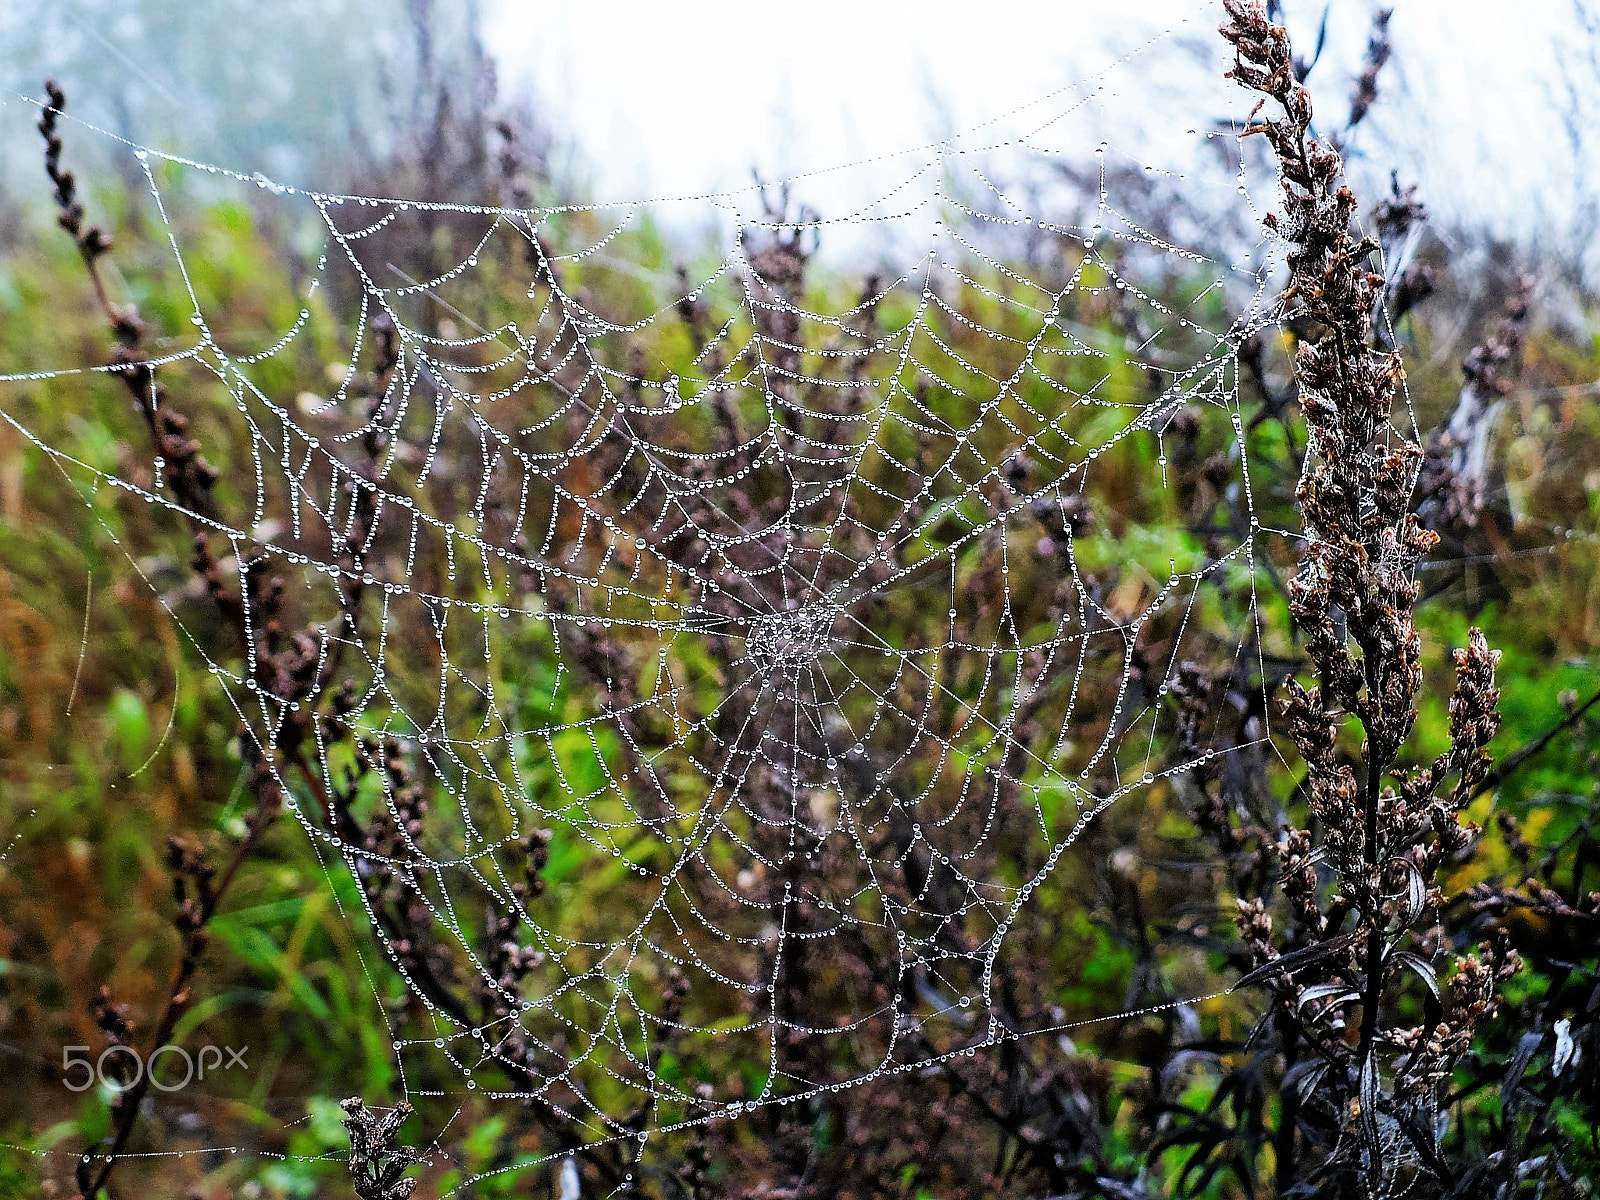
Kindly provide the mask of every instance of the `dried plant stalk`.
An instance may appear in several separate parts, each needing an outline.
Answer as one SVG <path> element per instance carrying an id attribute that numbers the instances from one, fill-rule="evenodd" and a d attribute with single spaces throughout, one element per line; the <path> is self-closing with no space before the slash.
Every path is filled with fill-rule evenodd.
<path id="1" fill-rule="evenodd" d="M 1312 134 L 1312 101 L 1296 77 L 1287 33 L 1253 0 L 1225 0 L 1229 21 L 1220 31 L 1236 52 L 1231 78 L 1263 96 L 1244 134 L 1265 137 L 1278 161 L 1285 213 L 1266 220 L 1286 245 L 1289 280 L 1280 301 L 1305 331 L 1294 363 L 1310 445 L 1296 495 L 1306 539 L 1289 598 L 1317 682 L 1285 681 L 1288 732 L 1303 760 L 1311 830 L 1287 829 L 1280 845 L 1283 887 L 1307 942 L 1290 955 L 1277 956 L 1267 913 L 1251 905 L 1243 923 L 1259 967 L 1247 980 L 1266 981 L 1299 1019 L 1317 1056 L 1293 1083 L 1328 1100 L 1337 1136 L 1328 1163 L 1349 1188 L 1380 1195 L 1404 1171 L 1441 1174 L 1436 1115 L 1440 1087 L 1471 1040 L 1475 1024 L 1494 1009 L 1497 985 L 1518 966 L 1515 952 L 1494 944 L 1458 961 L 1447 993 L 1441 994 L 1433 963 L 1441 938 L 1414 932 L 1425 913 L 1443 903 L 1434 879 L 1445 858 L 1465 850 L 1475 829 L 1459 815 L 1488 775 L 1487 744 L 1498 728 L 1494 653 L 1476 628 L 1456 657 L 1458 681 L 1450 706 L 1450 749 L 1427 766 L 1401 766 L 1423 683 L 1421 643 L 1414 621 L 1417 564 L 1438 540 L 1411 511 L 1422 449 L 1390 422 L 1403 369 L 1398 353 L 1375 345 L 1372 319 L 1386 280 L 1372 264 L 1378 243 L 1351 230 L 1358 202 L 1344 181 L 1340 155 Z M 1396 1028 L 1392 1003 L 1409 978 L 1425 984 L 1427 1018 L 1415 1028 Z M 1364 738 L 1351 753 L 1343 737 L 1355 724 Z M 1323 866 L 1333 873 L 1330 894 L 1319 883 Z M 1259 117 L 1270 99 L 1282 115 Z"/>

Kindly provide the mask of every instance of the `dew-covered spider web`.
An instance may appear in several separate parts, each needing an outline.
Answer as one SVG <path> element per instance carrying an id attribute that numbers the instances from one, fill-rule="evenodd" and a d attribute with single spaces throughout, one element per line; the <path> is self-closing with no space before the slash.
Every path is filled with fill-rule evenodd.
<path id="1" fill-rule="evenodd" d="M 638 1136 L 923 1067 L 1037 1032 L 1001 1022 L 994 999 L 1014 941 L 1095 819 L 1182 775 L 1167 688 L 1181 659 L 1260 654 L 1256 591 L 1262 551 L 1239 393 L 1239 346 L 1276 321 L 1270 244 L 1223 262 L 1137 220 L 1118 191 L 1181 184 L 1182 164 L 1232 154 L 1239 182 L 1218 201 L 1255 217 L 1233 129 L 1163 125 L 1170 164 L 1146 163 L 1102 136 L 1125 68 L 1027 106 L 986 128 L 857 168 L 890 173 L 872 206 L 823 216 L 801 206 L 809 181 L 629 204 L 458 204 L 322 193 L 123 144 L 170 254 L 179 321 L 145 347 L 168 394 L 228 465 L 212 512 L 186 511 L 147 446 L 108 469 L 31 433 L 18 402 L 103 362 L 51 363 L 3 378 L 5 417 L 72 476 L 175 536 L 198 520 L 223 573 L 243 571 L 244 655 L 196 624 L 193 595 L 163 601 L 230 697 L 323 861 L 360 879 L 365 912 L 351 912 L 420 1005 L 428 1028 L 394 1036 L 403 1077 L 416 1092 L 481 1090 L 563 1114 L 595 1140 Z M 195 285 L 195 204 L 217 194 L 242 199 L 313 240 L 293 264 L 302 310 L 266 334 Z M 674 274 L 661 229 L 711 222 L 717 247 Z M 418 277 L 398 251 L 443 229 L 471 251 Z M 1192 532 L 1197 456 L 1207 488 L 1244 519 Z M 281 650 L 303 628 L 299 669 L 268 678 L 242 665 Z M 741 1089 L 683 1069 L 697 1059 L 753 1065 Z M 873 270 L 827 259 L 831 240 Z M 1091 184 L 1065 203 L 1066 174 Z"/>

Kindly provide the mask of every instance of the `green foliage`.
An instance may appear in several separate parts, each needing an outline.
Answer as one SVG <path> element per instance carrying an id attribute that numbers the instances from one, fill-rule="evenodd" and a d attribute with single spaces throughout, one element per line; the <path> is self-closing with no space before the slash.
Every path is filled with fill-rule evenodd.
<path id="1" fill-rule="evenodd" d="M 235 720 L 199 646 L 175 629 L 168 608 L 203 635 L 205 615 L 188 587 L 183 534 L 176 522 L 0 428 L 0 840 L 19 837 L 0 874 L 5 1036 L 51 1062 L 64 1044 L 101 1044 L 84 1006 L 103 981 L 134 1005 L 136 1025 L 147 1028 L 175 959 L 165 839 L 192 829 L 218 847 L 240 837 L 246 809 Z M 337 1100 L 354 1092 L 384 1104 L 400 1084 L 389 1048 L 406 991 L 370 944 L 359 894 L 346 869 L 287 820 L 247 862 L 212 932 L 196 999 L 173 1040 L 252 1046 L 250 1071 L 192 1098 L 198 1129 L 171 1133 L 172 1148 L 248 1142 L 282 1159 L 241 1155 L 220 1165 L 194 1161 L 186 1178 L 256 1184 L 266 1196 L 332 1195 L 344 1140 Z M 1422 607 L 1431 681 L 1448 679 L 1448 655 L 1475 622 L 1503 654 L 1500 753 L 1528 744 L 1563 720 L 1565 692 L 1588 696 L 1600 685 L 1592 540 L 1573 539 L 1553 555 L 1508 559 L 1486 583 L 1463 578 Z M 300 312 L 278 231 L 265 231 L 248 205 L 222 201 L 189 207 L 186 262 L 204 309 L 227 312 L 243 353 L 270 345 Z M 52 230 L 30 229 L 0 267 L 0 371 L 104 359 L 108 341 L 70 246 Z M 1047 883 L 1036 911 L 1064 988 L 1046 1001 L 1073 1018 L 1149 1003 L 1140 951 L 1110 929 L 1087 868 L 1066 867 Z M 1206 562 L 1210 533 L 1162 489 L 1127 486 L 1117 520 L 1076 542 L 1079 565 L 1135 598 Z M 122 475 L 145 460 L 140 424 L 114 379 L 79 374 L 5 390 L 4 410 L 88 467 Z M 23 1150 L 0 1150 L 0 1195 L 17 1194 L 44 1176 L 69 1187 L 71 1154 L 108 1131 L 106 1096 L 72 1097 L 46 1072 L 20 1081 L 0 1103 L 0 1124 Z M 450 1122 L 451 1160 L 430 1166 L 429 1186 L 442 1191 L 489 1171 L 472 1194 L 511 1197 L 550 1177 L 551 1164 L 480 1095 L 456 1093 L 419 1102 L 427 1138 Z M 1506 781 L 1497 798 L 1532 843 L 1555 846 L 1588 819 L 1596 794 L 1589 746 L 1559 738 Z M 1283 545 L 1256 562 L 1232 559 L 1207 582 L 1191 617 L 1202 628 L 1225 628 L 1254 603 L 1268 653 L 1296 653 L 1285 600 L 1269 578 L 1292 560 Z M 661 870 L 645 840 L 607 849 L 558 835 L 542 877 L 580 931 L 605 897 L 629 885 L 633 864 Z M 552 647 L 533 632 L 504 648 L 497 688 L 527 729 L 574 722 L 591 698 L 557 675 Z M 532 795 L 596 792 L 622 759 L 615 736 L 566 731 L 517 743 L 517 768 Z M 1080 435 L 1085 449 L 1107 444 L 1121 479 L 1144 480 L 1164 469 L 1154 438 L 1111 440 L 1147 387 L 1107 314 L 1100 392 L 1116 401 Z M 189 323 L 188 298 L 150 227 L 132 224 L 122 236 L 122 279 L 159 339 L 173 337 Z M 261 383 L 283 397 L 327 390 L 326 365 L 345 354 L 331 308 L 312 303 L 305 350 L 264 366 Z M 1248 441 L 1267 527 L 1294 527 L 1284 475 L 1303 439 L 1298 428 L 1264 420 Z M 710 1019 L 693 1055 L 661 1060 L 663 1079 L 742 1077 L 751 1096 L 766 1083 L 766 1062 L 729 1061 L 718 1037 L 744 1026 L 731 1014 Z M 1517 484 L 1525 518 L 1595 522 L 1600 485 L 1528 477 Z M 911 558 L 947 549 L 983 520 L 970 496 L 930 507 Z M 593 262 L 568 280 L 645 314 L 663 306 L 658 287 Z M 1142 851 L 1193 834 L 1189 816 L 1164 792 L 1140 829 L 1110 824 L 1107 835 Z M 221 502 L 237 503 L 247 450 L 227 423 L 199 418 L 195 434 L 222 471 Z M 675 673 L 708 711 L 725 685 L 701 640 L 685 636 L 668 647 Z M 1132 1170 L 1143 1155 L 1137 1104 L 1120 1097 L 1107 1127 L 1106 1161 Z M 1086 1031 L 1082 1044 L 1132 1089 L 1151 1069 L 1117 1032 Z M 1431 755 L 1448 743 L 1447 687 L 1434 686 L 1418 724 L 1417 745 Z M 670 266 L 671 246 L 646 223 L 619 249 L 652 272 Z M 1560 427 L 1573 462 L 1600 455 L 1600 425 L 1587 410 Z M 882 613 L 885 640 L 903 646 L 925 634 L 929 612 L 913 606 Z M 1223 954 L 1170 953 L 1159 966 L 1178 978 L 1222 971 Z M 674 764 L 668 782 L 684 807 L 704 800 L 705 778 L 687 761 Z M 645 353 L 668 370 L 686 365 L 694 350 L 674 327 Z M 1160 1188 L 1196 1177 L 1188 1152 L 1174 1147 L 1153 1164 Z M 976 540 L 956 557 L 958 595 L 993 566 Z M 1203 1113 L 1215 1099 L 1216 1074 L 1195 1071 L 1180 1101 Z M 1038 802 L 1045 827 L 1055 829 L 1078 798 L 1046 786 Z M 215 382 L 180 377 L 197 414 L 227 399 Z M 488 271 L 481 309 L 491 321 L 519 311 Z M 397 688 L 432 689 L 431 662 L 397 662 Z M 977 294 L 972 317 L 991 329 L 1017 321 L 1013 311 Z M 952 387 L 929 400 L 954 423 L 970 422 L 970 402 Z M 1593 1114 L 1565 1104 L 1556 1118 L 1575 1143 L 1585 1142 Z M 1164 882 L 1136 855 L 1127 886 L 1149 896 Z M 994 761 L 998 747 L 969 742 L 956 750 L 969 771 Z M 1511 983 L 1515 1003 L 1538 997 L 1550 982 L 1532 971 Z M 918 1182 L 917 1163 L 907 1163 L 903 1183 L 910 1195 L 944 1195 Z M 1198 1195 L 1236 1195 L 1235 1185 L 1218 1174 Z M 1448 393 L 1450 378 L 1414 380 L 1416 392 Z M 1043 573 L 1016 582 L 1020 594 L 1052 586 Z M 1178 280 L 1173 305 L 1187 304 L 1196 288 Z M 1518 439 L 1550 432 L 1530 415 Z M 1507 859 L 1491 824 L 1489 861 Z M 881 316 L 891 328 L 911 315 L 892 307 Z M 1116 842 L 1091 847 L 1109 860 Z"/>

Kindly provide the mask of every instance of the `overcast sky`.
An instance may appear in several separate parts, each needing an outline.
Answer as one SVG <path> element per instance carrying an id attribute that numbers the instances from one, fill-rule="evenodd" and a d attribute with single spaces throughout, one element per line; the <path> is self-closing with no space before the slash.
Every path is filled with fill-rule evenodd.
<path id="1" fill-rule="evenodd" d="M 833 218 L 888 196 L 927 160 L 930 141 L 963 149 L 1013 137 L 1084 162 L 1104 137 L 1130 160 L 1182 171 L 1173 135 L 1244 116 L 1250 100 L 1222 79 L 1221 0 L 669 0 L 480 0 L 484 41 L 497 61 L 502 100 L 529 93 L 559 147 L 558 176 L 605 202 L 701 193 L 748 186 L 753 165 L 769 179 L 801 174 L 798 197 Z M 403 97 L 410 81 L 371 66 L 376 45 L 409 37 L 396 0 L 193 0 L 0 0 L 0 81 L 33 95 L 43 71 L 60 71 L 73 97 L 69 111 L 172 151 L 316 188 L 316 148 L 342 144 L 357 84 Z M 1382 77 L 1380 102 L 1352 145 L 1352 169 L 1370 197 L 1394 169 L 1418 184 L 1440 227 L 1459 217 L 1493 222 L 1503 234 L 1561 228 L 1577 210 L 1578 172 L 1590 197 L 1600 153 L 1600 63 L 1563 64 L 1595 49 L 1573 17 L 1582 0 L 1393 0 L 1394 60 Z M 1371 0 L 1332 0 L 1327 53 L 1311 79 L 1324 121 L 1337 128 L 1369 33 Z M 8 104 L 0 162 L 34 160 L 31 106 Z M 1310 51 L 1325 0 L 1285 0 L 1297 49 Z M 1577 106 L 1589 142 L 1575 155 L 1562 123 L 1571 78 L 1582 80 Z M 656 208 L 667 225 L 708 225 L 716 210 L 703 202 Z M 435 0 L 441 22 L 460 17 L 468 0 Z M 1033 135 L 1084 95 L 1090 106 Z M 923 201 L 936 181 L 930 174 L 914 185 Z"/>
<path id="2" fill-rule="evenodd" d="M 1224 60 L 1215 32 L 1222 6 L 1212 0 L 810 0 L 789 4 L 754 4 L 744 0 L 617 1 L 590 4 L 487 0 L 487 26 L 506 84 L 532 87 L 553 127 L 574 138 L 599 199 L 701 192 L 748 183 L 753 163 L 770 176 L 798 173 L 904 149 L 984 121 L 1108 66 L 1152 37 L 1215 45 L 1213 67 Z M 1571 157 L 1552 102 L 1562 98 L 1555 47 L 1572 41 L 1572 0 L 1392 0 L 1395 59 L 1366 143 L 1399 145 L 1436 211 L 1527 223 L 1541 206 L 1560 215 L 1570 207 Z M 1333 0 L 1327 60 L 1312 80 L 1341 109 L 1367 37 L 1372 5 L 1363 0 Z M 1153 53 L 1111 77 L 1124 80 L 1118 101 L 1129 109 L 1170 104 L 1169 77 L 1141 66 L 1160 59 Z M 1322 0 L 1287 0 L 1293 34 L 1309 50 L 1322 10 Z M 850 184 L 840 177 L 829 182 L 824 202 L 847 203 Z M 860 171 L 863 199 L 880 181 Z M 1235 92 L 1233 110 L 1247 111 Z"/>

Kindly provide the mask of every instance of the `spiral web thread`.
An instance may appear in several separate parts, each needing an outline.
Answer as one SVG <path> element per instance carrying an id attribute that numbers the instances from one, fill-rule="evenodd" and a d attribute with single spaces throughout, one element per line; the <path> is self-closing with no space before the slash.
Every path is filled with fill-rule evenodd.
<path id="1" fill-rule="evenodd" d="M 213 536 L 290 581 L 288 609 L 320 624 L 317 656 L 341 654 L 355 732 L 396 739 L 414 763 L 429 805 L 419 817 L 386 782 L 364 801 L 401 831 L 393 853 L 350 843 L 275 754 L 288 705 L 217 657 L 207 659 L 252 737 L 278 761 L 291 812 L 326 862 L 390 873 L 489 991 L 499 986 L 483 952 L 483 913 L 511 914 L 536 963 L 495 1022 L 469 1026 L 437 1004 L 390 945 L 387 954 L 431 1015 L 435 1037 L 394 1041 L 403 1076 L 418 1093 L 478 1088 L 513 1039 L 540 1062 L 534 1085 L 496 1094 L 549 1104 L 601 1139 L 639 1136 L 908 1070 L 1040 1031 L 1004 1028 L 989 1003 L 1008 940 L 1090 821 L 1188 769 L 1171 755 L 1167 682 L 1183 656 L 1260 651 L 1255 588 L 1260 521 L 1204 551 L 1139 540 L 1139 515 L 1172 487 L 1166 448 L 1180 419 L 1214 432 L 1226 480 L 1253 515 L 1234 350 L 1273 320 L 1270 246 L 1248 261 L 1218 264 L 1144 230 L 1117 207 L 1110 146 L 1084 134 L 1107 89 L 1101 83 L 1028 107 L 1015 137 L 991 129 L 922 149 L 882 202 L 836 220 L 791 214 L 761 188 L 653 203 L 500 207 L 411 202 L 301 190 L 131 145 L 183 279 L 190 280 L 176 176 L 239 188 L 323 233 L 298 319 L 276 335 L 242 347 L 191 287 L 193 339 L 153 360 L 192 415 L 206 396 L 250 467 Z M 649 269 L 619 257 L 653 212 L 673 206 L 718 214 L 729 234 L 721 261 L 680 280 L 670 305 L 638 304 L 615 282 Z M 923 251 L 846 296 L 787 286 L 812 239 L 852 227 L 920 240 Z M 385 257 L 397 234 L 430 219 L 474 230 L 473 253 L 426 280 L 408 277 Z M 1100 197 L 1077 222 L 1041 218 L 1020 191 L 1056 160 L 1100 172 Z M 730 1099 L 662 1074 L 659 1046 L 764 1065 L 754 1096 Z M 331 317 L 346 361 L 329 396 L 281 395 L 279 369 Z M 4 417 L 68 472 L 161 513 L 177 506 L 164 489 L 93 468 L 31 433 L 7 404 Z M 827 975 L 833 949 L 889 964 L 897 983 L 888 1002 Z M 398 363 L 377 402 L 358 394 L 380 323 L 394 329 Z M 534 829 L 551 831 L 545 893 L 514 893 L 522 846 Z M 336 556 L 358 489 L 374 494 L 372 527 L 352 564 Z M 878 1048 L 872 1065 L 841 1081 L 822 1071 L 838 1038 Z M 1033 280 L 995 242 L 1026 232 L 1052 255 Z M 517 312 L 476 319 L 471 289 L 487 271 Z M 12 398 L 62 375 L 111 370 L 95 364 L 0 377 Z M 353 752 L 318 740 L 314 765 L 331 791 Z M 359 574 L 367 599 L 343 612 L 340 573 Z M 1171 280 L 1194 280 L 1186 308 L 1167 304 Z M 356 466 L 364 436 L 383 446 L 369 471 Z M 1235 610 L 1201 611 L 1217 591 L 1243 598 Z M 817 993 L 801 1023 L 792 992 Z"/>

